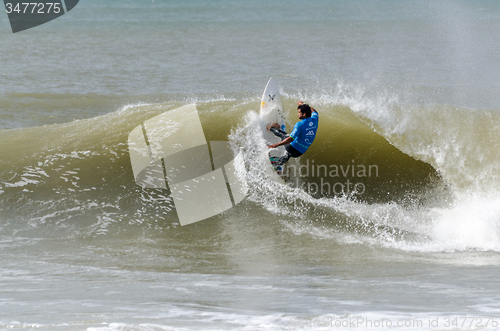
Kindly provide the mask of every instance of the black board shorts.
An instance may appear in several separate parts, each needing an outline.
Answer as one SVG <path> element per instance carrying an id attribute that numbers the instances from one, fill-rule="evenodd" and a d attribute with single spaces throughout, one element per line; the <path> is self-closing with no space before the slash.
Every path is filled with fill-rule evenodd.
<path id="1" fill-rule="evenodd" d="M 286 144 L 285 147 L 286 151 L 290 154 L 290 156 L 295 158 L 300 156 L 304 153 L 302 153 L 297 150 L 290 144 Z"/>

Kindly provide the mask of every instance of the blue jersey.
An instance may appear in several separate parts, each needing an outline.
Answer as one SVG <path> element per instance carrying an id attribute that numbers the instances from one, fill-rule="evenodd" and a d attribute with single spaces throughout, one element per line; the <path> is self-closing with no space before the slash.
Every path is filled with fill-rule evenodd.
<path id="1" fill-rule="evenodd" d="M 317 112 L 313 112 L 311 117 L 303 119 L 299 122 L 295 124 L 294 128 L 290 135 L 294 139 L 291 143 L 291 146 L 301 153 L 305 153 L 310 146 L 313 142 L 315 138 L 318 127 L 318 121 L 319 117 Z"/>

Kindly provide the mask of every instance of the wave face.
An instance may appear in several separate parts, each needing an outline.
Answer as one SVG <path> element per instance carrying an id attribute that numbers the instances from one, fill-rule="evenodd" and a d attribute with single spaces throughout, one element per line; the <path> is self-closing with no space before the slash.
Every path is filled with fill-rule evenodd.
<path id="1" fill-rule="evenodd" d="M 279 218 L 281 225 L 297 233 L 308 233 L 314 236 L 329 237 L 340 242 L 359 242 L 410 250 L 439 251 L 477 249 L 499 251 L 498 165 L 496 152 L 500 134 L 496 111 L 459 109 L 444 105 L 419 107 L 405 105 L 393 98 L 367 98 L 363 95 L 347 94 L 340 88 L 334 93 L 308 97 L 320 113 L 320 128 L 313 146 L 300 159 L 289 161 L 285 182 L 276 179 L 265 156 L 265 144 L 256 110 L 259 100 L 255 97 L 214 98 L 197 104 L 207 141 L 229 140 L 235 152 L 243 151 L 243 159 L 238 165 L 246 180 L 249 190 L 248 198 L 232 210 L 206 220 L 202 223 L 251 222 L 264 218 Z M 135 184 L 126 140 L 130 131 L 145 120 L 186 104 L 173 100 L 167 102 L 130 105 L 109 114 L 67 123 L 20 129 L 0 131 L 0 146 L 3 155 L 0 164 L 0 199 L 4 233 L 8 235 L 20 232 L 29 235 L 92 237 L 149 231 L 167 231 L 180 225 L 168 189 L 143 189 Z M 295 124 L 294 96 L 284 93 L 284 109 L 290 109 L 287 126 Z"/>

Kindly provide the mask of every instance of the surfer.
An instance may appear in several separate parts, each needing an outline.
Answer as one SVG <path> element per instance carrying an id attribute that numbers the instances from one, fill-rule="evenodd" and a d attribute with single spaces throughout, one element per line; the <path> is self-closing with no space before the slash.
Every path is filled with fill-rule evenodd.
<path id="1" fill-rule="evenodd" d="M 302 121 L 296 123 L 292 132 L 288 135 L 285 131 L 281 130 L 278 123 L 274 123 L 267 126 L 267 129 L 274 133 L 277 136 L 282 139 L 282 141 L 268 146 L 270 148 L 274 148 L 285 145 L 286 154 L 280 157 L 274 167 L 278 167 L 283 165 L 292 157 L 296 158 L 304 154 L 313 142 L 315 138 L 318 127 L 318 123 L 319 117 L 317 111 L 301 101 L 298 101 L 297 114 L 298 118 Z"/>

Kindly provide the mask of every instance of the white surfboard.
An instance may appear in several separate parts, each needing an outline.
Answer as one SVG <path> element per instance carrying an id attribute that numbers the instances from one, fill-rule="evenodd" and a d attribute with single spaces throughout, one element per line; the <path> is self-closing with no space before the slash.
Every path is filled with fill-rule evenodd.
<path id="1" fill-rule="evenodd" d="M 260 116 L 265 127 L 266 126 L 273 123 L 278 123 L 283 131 L 285 131 L 285 116 L 280 95 L 279 90 L 273 78 L 270 78 L 264 91 L 262 98 L 260 110 Z M 285 148 L 281 146 L 276 149 L 269 150 L 269 156 L 271 163 L 286 153 Z M 273 144 L 278 143 L 281 139 L 268 130 L 265 130 L 264 137 L 269 144 Z M 278 174 L 282 176 L 283 170 L 280 166 L 280 169 L 275 169 Z"/>

